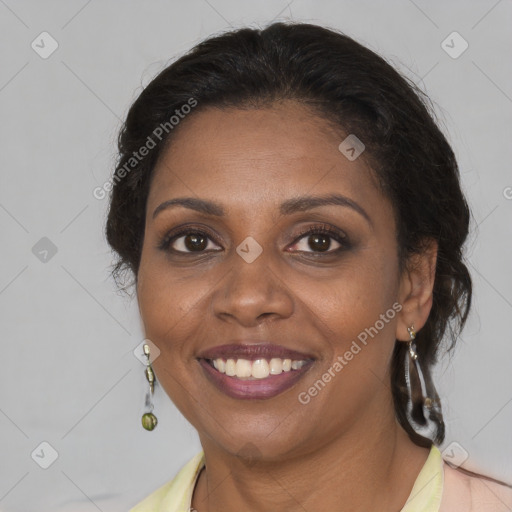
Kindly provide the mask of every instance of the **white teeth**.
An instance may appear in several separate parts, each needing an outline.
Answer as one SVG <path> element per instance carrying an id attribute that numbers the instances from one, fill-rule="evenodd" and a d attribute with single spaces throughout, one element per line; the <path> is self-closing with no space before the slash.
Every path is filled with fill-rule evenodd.
<path id="1" fill-rule="evenodd" d="M 279 374 L 282 372 L 283 362 L 281 359 L 277 358 L 272 358 L 269 363 L 270 369 L 270 374 L 275 375 Z"/>
<path id="2" fill-rule="evenodd" d="M 259 359 L 252 362 L 252 369 L 251 376 L 257 379 L 260 379 L 268 377 L 270 373 L 269 364 L 265 359 Z"/>
<path id="3" fill-rule="evenodd" d="M 229 359 L 226 361 L 225 370 L 226 375 L 231 376 L 235 376 L 236 374 L 236 364 L 234 359 Z"/>
<path id="4" fill-rule="evenodd" d="M 237 377 L 246 378 L 251 376 L 252 370 L 251 365 L 251 361 L 243 359 L 238 359 L 236 363 L 235 370 L 236 375 Z"/>
<path id="5" fill-rule="evenodd" d="M 221 358 L 217 358 L 212 361 L 213 365 L 220 373 L 224 373 L 228 376 L 244 379 L 262 379 L 266 378 L 270 375 L 278 375 L 282 373 L 300 369 L 308 362 L 304 360 L 297 360 L 273 358 L 268 361 L 265 359 L 258 359 L 253 361 L 244 359 L 227 359 L 227 361 Z"/>

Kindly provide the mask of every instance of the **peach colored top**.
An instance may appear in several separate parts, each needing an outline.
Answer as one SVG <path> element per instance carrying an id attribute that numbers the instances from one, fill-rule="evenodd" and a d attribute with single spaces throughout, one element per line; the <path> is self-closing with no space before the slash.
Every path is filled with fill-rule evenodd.
<path id="1" fill-rule="evenodd" d="M 438 448 L 433 445 L 428 457 L 413 486 L 408 499 L 400 512 L 512 512 L 512 486 L 497 483 L 484 477 L 466 475 L 463 471 L 451 467 L 444 461 Z M 204 452 L 200 452 L 181 468 L 174 479 L 159 488 L 128 512 L 190 512 L 192 496 L 197 478 L 204 465 Z"/>

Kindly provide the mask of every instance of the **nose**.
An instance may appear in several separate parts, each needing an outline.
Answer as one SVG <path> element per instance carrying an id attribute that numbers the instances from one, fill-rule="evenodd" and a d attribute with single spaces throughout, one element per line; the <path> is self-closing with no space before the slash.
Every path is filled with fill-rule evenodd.
<path id="1" fill-rule="evenodd" d="M 282 279 L 271 267 L 267 256 L 264 251 L 254 262 L 248 263 L 237 254 L 233 255 L 232 268 L 221 282 L 218 289 L 212 295 L 212 305 L 214 314 L 219 318 L 225 321 L 235 322 L 245 327 L 255 327 L 265 320 L 273 318 L 288 318 L 293 312 L 293 302 L 291 292 Z"/>

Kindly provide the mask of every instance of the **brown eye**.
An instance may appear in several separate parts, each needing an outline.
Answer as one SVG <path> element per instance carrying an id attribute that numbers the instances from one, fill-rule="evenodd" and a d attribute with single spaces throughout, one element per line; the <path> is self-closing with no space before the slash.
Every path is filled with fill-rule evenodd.
<path id="1" fill-rule="evenodd" d="M 205 250 L 208 244 L 207 242 L 208 238 L 198 233 L 196 234 L 189 234 L 184 237 L 184 244 L 186 248 L 190 251 L 200 251 Z"/>
<path id="2" fill-rule="evenodd" d="M 197 229 L 186 229 L 179 232 L 166 235 L 161 241 L 158 248 L 164 251 L 187 254 L 194 253 L 199 254 L 206 251 L 209 252 L 220 249 L 218 247 L 212 240 L 212 235 Z"/>
<path id="3" fill-rule="evenodd" d="M 300 252 L 318 254 L 325 253 L 330 254 L 338 252 L 340 250 L 347 249 L 350 245 L 347 237 L 344 233 L 336 231 L 334 229 L 323 226 L 317 227 L 313 226 L 300 234 L 293 246 L 293 249 Z"/>
<path id="4" fill-rule="evenodd" d="M 331 240 L 329 236 L 321 234 L 313 234 L 308 237 L 308 243 L 309 247 L 315 251 L 321 252 L 325 252 L 329 249 L 331 244 Z"/>

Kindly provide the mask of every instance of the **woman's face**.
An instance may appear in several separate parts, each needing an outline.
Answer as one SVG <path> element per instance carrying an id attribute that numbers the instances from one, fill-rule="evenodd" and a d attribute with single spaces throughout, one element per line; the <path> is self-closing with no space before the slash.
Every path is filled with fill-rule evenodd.
<path id="1" fill-rule="evenodd" d="M 337 148 L 345 137 L 307 108 L 289 100 L 263 110 L 205 109 L 185 119 L 156 167 L 148 198 L 144 241 L 137 286 L 138 301 L 147 336 L 161 351 L 153 365 L 159 382 L 183 414 L 197 429 L 202 440 L 234 454 L 252 445 L 264 458 L 276 458 L 313 451 L 351 430 L 374 428 L 393 415 L 389 377 L 390 358 L 396 338 L 405 339 L 399 313 L 402 281 L 398 271 L 396 236 L 391 204 L 376 187 L 362 158 L 350 160 Z M 243 360 L 215 370 L 206 359 Z M 286 359 L 305 361 L 303 368 L 288 370 Z M 185 201 L 158 208 L 170 200 Z M 329 202 L 324 199 L 337 195 L 337 200 Z"/>

